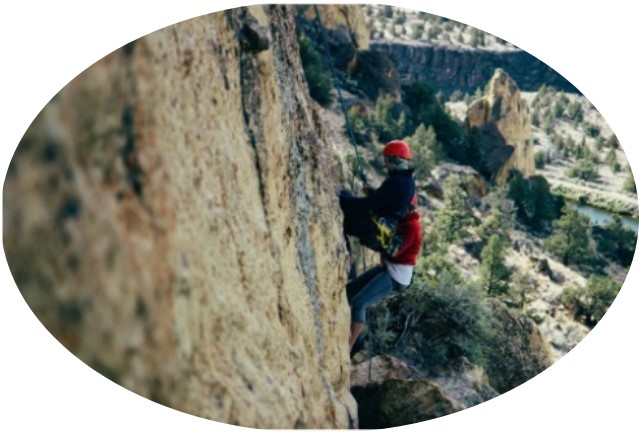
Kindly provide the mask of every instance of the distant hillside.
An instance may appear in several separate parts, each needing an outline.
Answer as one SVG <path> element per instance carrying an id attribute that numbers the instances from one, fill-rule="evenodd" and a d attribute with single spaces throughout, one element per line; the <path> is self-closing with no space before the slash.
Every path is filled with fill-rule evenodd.
<path id="1" fill-rule="evenodd" d="M 388 53 L 403 80 L 425 80 L 448 96 L 455 91 L 471 93 L 484 86 L 497 68 L 503 69 L 515 80 L 522 91 L 535 91 L 545 84 L 564 92 L 580 93 L 572 84 L 546 64 L 528 53 L 497 37 L 467 25 L 441 17 L 425 13 L 387 6 L 366 6 L 367 21 L 371 32 L 371 49 Z"/>

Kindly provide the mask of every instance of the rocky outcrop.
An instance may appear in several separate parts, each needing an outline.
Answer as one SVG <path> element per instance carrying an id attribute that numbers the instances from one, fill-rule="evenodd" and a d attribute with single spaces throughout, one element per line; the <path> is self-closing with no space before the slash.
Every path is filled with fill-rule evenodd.
<path id="1" fill-rule="evenodd" d="M 543 371 L 552 364 L 550 349 L 534 322 L 518 311 L 510 309 L 502 302 L 495 299 L 489 299 L 488 303 L 494 319 L 495 333 L 492 343 L 491 355 L 488 361 L 487 370 L 491 386 L 501 393 L 505 392 L 522 384 Z"/>
<path id="2" fill-rule="evenodd" d="M 337 161 L 329 149 L 314 105 L 309 100 L 297 50 L 294 15 L 287 5 L 249 7 L 196 18 L 148 35 L 105 57 L 72 81 L 40 112 L 14 154 L 4 188 L 4 249 L 15 281 L 35 315 L 62 344 L 95 370 L 124 387 L 154 401 L 194 415 L 237 425 L 265 428 L 346 428 L 356 425 L 355 404 L 349 391 L 348 308 L 344 294 L 347 258 L 341 231 L 341 214 L 334 195 Z"/>
<path id="3" fill-rule="evenodd" d="M 534 151 L 531 136 L 531 120 L 528 105 L 522 98 L 516 83 L 505 71 L 498 68 L 495 72 L 488 85 L 484 96 L 471 104 L 468 109 L 465 123 L 467 128 L 472 132 L 475 128 L 479 145 L 483 171 L 498 182 L 506 181 L 512 170 L 516 170 L 526 177 L 533 176 L 535 168 L 534 161 Z"/>
<path id="4" fill-rule="evenodd" d="M 523 91 L 535 91 L 543 84 L 552 86 L 561 91 L 578 93 L 577 89 L 563 77 L 543 62 L 524 51 L 518 50 L 499 52 L 480 49 L 471 49 L 452 46 L 434 45 L 404 41 L 387 41 L 375 40 L 371 42 L 371 50 L 386 52 L 392 58 L 402 79 L 406 81 L 423 80 L 446 94 L 450 94 L 457 90 L 472 94 L 478 88 L 482 89 L 496 69 L 500 68 L 506 71 L 519 85 Z"/>
<path id="5" fill-rule="evenodd" d="M 352 371 L 352 393 L 358 401 L 360 428 L 387 428 L 425 421 L 453 413 L 483 402 L 498 395 L 488 384 L 487 377 L 481 368 L 474 366 L 467 361 L 462 361 L 441 370 L 441 374 L 424 375 L 415 368 L 390 355 L 383 355 L 355 365 Z"/>
<path id="6" fill-rule="evenodd" d="M 324 42 L 321 37 L 325 37 L 335 67 L 340 70 L 346 70 L 354 60 L 358 51 L 369 49 L 370 41 L 369 33 L 362 7 L 358 5 L 318 5 L 317 8 L 323 28 L 323 32 L 316 23 L 315 7 L 308 5 L 298 5 L 297 10 L 297 21 L 299 29 L 314 41 L 314 45 L 318 47 L 323 52 Z"/>
<path id="7" fill-rule="evenodd" d="M 350 76 L 357 82 L 358 86 L 370 100 L 375 101 L 379 96 L 390 95 L 399 100 L 401 93 L 401 83 L 399 75 L 393 63 L 386 53 L 368 50 L 359 52 L 355 58 L 350 69 Z"/>

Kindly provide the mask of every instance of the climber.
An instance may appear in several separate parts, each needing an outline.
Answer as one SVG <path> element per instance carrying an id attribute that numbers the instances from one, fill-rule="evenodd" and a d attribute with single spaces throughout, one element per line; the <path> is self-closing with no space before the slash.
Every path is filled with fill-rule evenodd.
<path id="1" fill-rule="evenodd" d="M 346 287 L 348 301 L 351 308 L 351 326 L 349 343 L 351 351 L 365 327 L 366 307 L 381 300 L 394 290 L 403 290 L 409 286 L 412 279 L 414 267 L 422 245 L 422 233 L 419 215 L 417 211 L 417 195 L 415 194 L 410 202 L 408 211 L 398 225 L 388 251 L 381 252 L 381 264 L 371 269 L 348 283 Z"/>
<path id="2" fill-rule="evenodd" d="M 394 140 L 386 144 L 383 150 L 384 165 L 388 173 L 387 177 L 378 189 L 373 189 L 368 183 L 364 184 L 365 197 L 356 197 L 342 190 L 339 195 L 341 208 L 344 214 L 344 233 L 348 236 L 353 236 L 359 239 L 361 244 L 376 251 L 381 252 L 386 249 L 398 222 L 403 218 L 408 209 L 410 201 L 415 193 L 415 182 L 412 175 L 413 171 L 409 166 L 411 155 L 409 146 L 401 140 Z"/>

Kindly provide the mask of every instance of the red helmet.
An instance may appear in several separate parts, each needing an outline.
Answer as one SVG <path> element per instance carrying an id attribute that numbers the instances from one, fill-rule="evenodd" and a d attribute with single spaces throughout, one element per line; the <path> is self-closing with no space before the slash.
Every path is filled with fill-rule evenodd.
<path id="1" fill-rule="evenodd" d="M 399 140 L 393 140 L 386 144 L 383 151 L 383 156 L 389 156 L 398 157 L 403 159 L 410 160 L 411 158 L 411 154 L 409 146 L 403 141 Z"/>

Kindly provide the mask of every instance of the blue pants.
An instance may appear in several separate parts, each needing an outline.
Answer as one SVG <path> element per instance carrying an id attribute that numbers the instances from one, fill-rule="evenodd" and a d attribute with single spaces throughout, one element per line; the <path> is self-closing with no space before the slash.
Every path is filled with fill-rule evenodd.
<path id="1" fill-rule="evenodd" d="M 348 302 L 351 307 L 351 318 L 352 322 L 361 323 L 365 323 L 366 319 L 366 310 L 368 306 L 377 302 L 383 299 L 395 289 L 400 289 L 405 287 L 394 281 L 384 267 L 380 265 L 371 269 L 350 282 L 346 286 Z"/>

